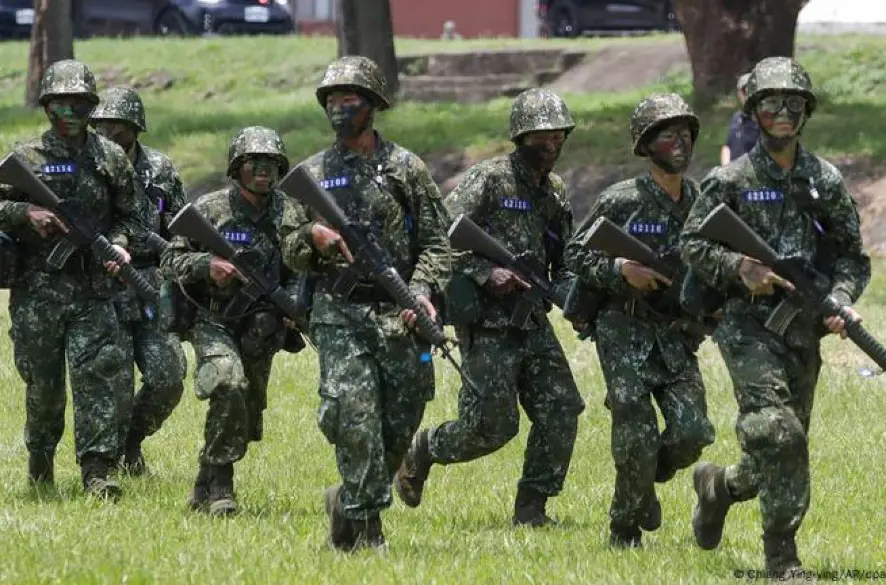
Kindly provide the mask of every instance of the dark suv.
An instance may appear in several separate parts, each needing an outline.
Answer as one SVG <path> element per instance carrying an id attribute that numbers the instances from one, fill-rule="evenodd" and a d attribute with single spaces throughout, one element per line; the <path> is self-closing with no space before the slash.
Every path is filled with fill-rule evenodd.
<path id="1" fill-rule="evenodd" d="M 72 13 L 75 35 L 79 38 L 103 35 L 156 34 L 177 34 L 181 35 L 215 33 L 244 33 L 287 34 L 295 30 L 286 0 L 72 0 Z M 34 14 L 32 0 L 0 0 L 0 38 L 21 38 L 29 36 Z"/>
<path id="2" fill-rule="evenodd" d="M 670 0 L 539 0 L 538 5 L 540 19 L 548 36 L 572 37 L 587 33 L 612 33 L 618 31 L 653 30 L 673 31 L 680 30 Z"/>

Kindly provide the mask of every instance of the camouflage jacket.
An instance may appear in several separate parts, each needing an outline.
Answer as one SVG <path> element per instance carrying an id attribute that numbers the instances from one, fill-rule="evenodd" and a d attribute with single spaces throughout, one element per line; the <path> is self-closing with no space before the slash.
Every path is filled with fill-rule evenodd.
<path id="1" fill-rule="evenodd" d="M 460 183 L 446 198 L 446 206 L 452 218 L 465 214 L 480 227 L 516 255 L 524 254 L 529 261 L 544 268 L 546 277 L 565 295 L 573 276 L 567 271 L 563 257 L 563 247 L 572 234 L 573 222 L 571 206 L 568 200 L 563 180 L 553 172 L 537 186 L 529 169 L 516 153 L 512 152 L 480 163 L 469 169 Z M 515 292 L 502 299 L 496 298 L 482 289 L 495 266 L 491 261 L 470 253 L 459 253 L 454 268 L 472 280 L 478 286 L 482 316 L 476 326 L 488 328 L 508 328 L 519 293 Z M 549 308 L 539 304 L 533 310 L 532 318 L 527 321 L 527 328 L 534 329 L 541 325 Z"/>
<path id="2" fill-rule="evenodd" d="M 264 211 L 255 207 L 242 196 L 238 187 L 232 184 L 228 188 L 203 195 L 194 204 L 197 210 L 237 249 L 246 249 L 255 256 L 249 261 L 260 268 L 272 281 L 286 284 L 290 274 L 283 267 L 279 250 L 282 232 L 287 228 L 290 232 L 294 227 L 287 223 L 293 216 L 289 208 L 290 204 L 283 192 L 275 191 L 266 196 Z M 210 278 L 210 261 L 213 255 L 196 242 L 180 236 L 175 236 L 162 256 L 161 266 L 166 277 L 177 279 L 195 301 L 206 308 L 217 317 L 245 284 L 234 278 L 224 287 L 217 287 Z M 233 323 L 222 323 L 229 326 Z"/>
<path id="3" fill-rule="evenodd" d="M 75 152 L 53 131 L 49 130 L 36 140 L 17 146 L 15 151 L 61 200 L 74 203 L 100 230 L 111 242 L 127 248 L 144 234 L 144 203 L 133 168 L 123 150 L 116 144 L 90 131 L 83 147 Z M 50 297 L 60 302 L 66 302 L 88 290 L 88 295 L 105 298 L 120 290 L 120 283 L 108 274 L 90 251 L 83 249 L 74 252 L 60 272 L 51 272 L 45 261 L 61 236 L 44 240 L 28 223 L 26 213 L 32 202 L 27 194 L 9 186 L 1 186 L 0 191 L 0 228 L 14 236 L 20 242 L 18 283 L 28 289 Z"/>
<path id="4" fill-rule="evenodd" d="M 179 174 L 172 162 L 166 155 L 157 150 L 138 143 L 138 152 L 134 165 L 135 171 L 147 200 L 144 223 L 155 233 L 168 241 L 172 238 L 168 228 L 169 223 L 187 201 Z M 131 253 L 135 264 L 159 265 L 160 255 L 158 251 L 150 249 L 141 241 L 132 245 Z"/>
<path id="5" fill-rule="evenodd" d="M 598 218 L 605 217 L 645 244 L 667 263 L 682 271 L 678 248 L 679 235 L 688 212 L 698 195 L 698 187 L 693 181 L 684 178 L 682 185 L 682 197 L 677 203 L 647 174 L 617 183 L 603 192 L 566 247 L 567 265 L 587 287 L 587 294 L 603 294 L 601 313 L 595 325 L 598 343 L 604 343 L 614 335 L 622 339 L 630 338 L 634 358 L 645 357 L 655 344 L 663 354 L 667 364 L 682 364 L 684 360 L 686 335 L 668 324 L 667 320 L 650 319 L 635 305 L 635 315 L 625 314 L 624 308 L 629 298 L 648 303 L 662 314 L 672 318 L 680 317 L 679 304 L 680 278 L 674 278 L 673 288 L 659 292 L 643 293 L 631 287 L 622 276 L 616 259 L 589 247 L 587 241 L 591 227 Z M 622 316 L 607 315 L 607 309 L 626 315 Z"/>
<path id="6" fill-rule="evenodd" d="M 396 144 L 377 136 L 377 148 L 369 158 L 347 150 L 338 144 L 307 159 L 302 164 L 332 195 L 352 223 L 370 231 L 389 254 L 394 265 L 407 282 L 411 291 L 428 297 L 444 288 L 448 280 L 450 265 L 450 249 L 446 232 L 449 221 L 438 190 L 427 168 L 419 157 Z M 284 262 L 295 272 L 315 271 L 328 275 L 347 266 L 344 260 L 337 256 L 334 264 L 320 255 L 313 246 L 310 230 L 316 215 L 311 210 L 298 206 L 299 219 L 292 225 L 286 224 L 281 232 Z M 313 299 L 311 323 L 339 325 L 369 324 L 369 305 L 335 297 L 327 292 L 333 277 L 322 276 Z M 395 333 L 402 333 L 397 324 L 386 317 L 400 312 L 392 303 L 379 303 L 372 313 L 381 320 L 375 325 L 392 326 Z"/>
<path id="7" fill-rule="evenodd" d="M 803 210 L 798 202 L 808 196 L 810 178 L 820 197 L 815 214 L 833 243 L 834 255 L 830 268 L 831 292 L 841 303 L 850 304 L 858 299 L 871 277 L 870 259 L 863 250 L 857 204 L 848 192 L 839 171 L 831 164 L 799 146 L 795 167 L 789 171 L 782 170 L 759 143 L 750 152 L 726 166 L 714 169 L 702 182 L 702 194 L 692 208 L 681 238 L 681 253 L 685 262 L 694 268 L 708 284 L 730 292 L 719 333 L 726 337 L 740 337 L 757 333 L 771 310 L 782 298 L 782 293 L 771 296 L 752 297 L 741 283 L 739 275 L 741 255 L 717 243 L 703 238 L 699 233 L 700 225 L 710 211 L 720 203 L 726 203 L 782 257 L 798 256 L 814 262 L 822 239 L 816 234 L 812 216 Z M 786 331 L 788 344 L 800 347 L 813 345 L 824 331 L 817 315 L 801 315 Z"/>

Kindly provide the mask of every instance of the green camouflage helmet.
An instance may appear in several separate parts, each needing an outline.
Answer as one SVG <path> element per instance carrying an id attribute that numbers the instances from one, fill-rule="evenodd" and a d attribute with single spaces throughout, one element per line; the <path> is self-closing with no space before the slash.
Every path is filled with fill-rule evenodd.
<path id="1" fill-rule="evenodd" d="M 517 96 L 511 108 L 510 121 L 510 140 L 515 142 L 526 133 L 534 131 L 553 130 L 565 130 L 567 136 L 575 128 L 575 123 L 564 101 L 553 91 L 546 89 L 535 88 L 524 91 Z"/>
<path id="2" fill-rule="evenodd" d="M 233 176 L 245 156 L 250 155 L 270 155 L 277 160 L 281 177 L 286 174 L 289 169 L 289 163 L 284 144 L 281 138 L 277 132 L 269 128 L 261 126 L 251 126 L 243 129 L 237 134 L 230 144 L 228 156 L 228 167 L 227 172 L 228 176 Z"/>
<path id="3" fill-rule="evenodd" d="M 51 64 L 45 71 L 41 80 L 41 88 L 39 100 L 40 105 L 45 106 L 54 96 L 69 95 L 81 95 L 97 105 L 99 101 L 96 91 L 96 84 L 94 75 L 85 64 L 74 60 L 62 60 Z"/>
<path id="4" fill-rule="evenodd" d="M 646 156 L 642 151 L 643 142 L 664 123 L 681 120 L 689 122 L 693 143 L 696 141 L 700 127 L 700 120 L 687 103 L 676 93 L 670 94 L 658 94 L 650 96 L 644 99 L 637 105 L 630 118 L 630 131 L 633 144 L 633 153 L 637 156 Z"/>
<path id="5" fill-rule="evenodd" d="M 145 110 L 141 99 L 137 92 L 129 88 L 115 87 L 102 91 L 99 95 L 100 103 L 91 116 L 93 123 L 102 120 L 119 120 L 133 124 L 142 132 L 146 131 Z"/>
<path id="6" fill-rule="evenodd" d="M 740 91 L 746 90 L 748 81 L 750 77 L 750 73 L 747 73 L 740 75 L 737 81 L 736 88 L 739 92 Z"/>
<path id="7" fill-rule="evenodd" d="M 805 69 L 794 59 L 787 57 L 770 57 L 762 60 L 755 66 L 750 75 L 747 85 L 747 100 L 744 106 L 745 113 L 750 114 L 759 100 L 768 95 L 778 92 L 785 92 L 799 94 L 807 99 L 807 115 L 811 115 L 817 104 L 817 99 L 814 93 L 811 80 Z"/>
<path id="8" fill-rule="evenodd" d="M 387 109 L 391 106 L 387 93 L 387 86 L 386 81 L 378 65 L 371 59 L 361 56 L 344 56 L 334 61 L 329 65 L 321 82 L 316 91 L 317 100 L 324 109 L 326 105 L 326 101 L 330 93 L 339 89 L 351 88 L 366 96 L 379 111 Z"/>

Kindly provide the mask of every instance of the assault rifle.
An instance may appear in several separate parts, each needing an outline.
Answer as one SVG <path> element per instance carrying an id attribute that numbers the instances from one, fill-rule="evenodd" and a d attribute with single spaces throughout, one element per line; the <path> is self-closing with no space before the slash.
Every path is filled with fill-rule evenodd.
<path id="1" fill-rule="evenodd" d="M 776 307 L 765 322 L 766 329 L 782 336 L 794 318 L 802 311 L 811 311 L 823 317 L 837 316 L 843 319 L 848 338 L 883 369 L 886 369 L 886 348 L 867 331 L 860 322 L 851 318 L 844 306 L 840 305 L 830 294 L 831 281 L 828 277 L 817 270 L 808 260 L 798 257 L 782 258 L 727 205 L 723 203 L 714 208 L 702 222 L 699 232 L 704 238 L 721 243 L 737 252 L 757 260 L 794 285 L 795 291 L 791 293 Z"/>
<path id="2" fill-rule="evenodd" d="M 0 182 L 10 185 L 28 195 L 34 203 L 51 211 L 68 227 L 68 233 L 55 246 L 47 260 L 47 264 L 56 269 L 61 268 L 76 249 L 82 246 L 89 246 L 93 253 L 99 260 L 117 262 L 120 268 L 119 277 L 134 288 L 139 297 L 150 304 L 146 311 L 150 317 L 154 314 L 151 306 L 156 305 L 160 293 L 129 263 L 123 264 L 121 256 L 101 232 L 92 219 L 79 208 L 76 201 L 61 200 L 33 172 L 15 153 L 11 153 L 0 161 Z"/>
<path id="3" fill-rule="evenodd" d="M 522 279 L 530 284 L 530 288 L 520 291 L 520 297 L 511 316 L 511 326 L 521 328 L 525 326 L 530 317 L 533 305 L 546 301 L 563 309 L 566 299 L 565 293 L 557 289 L 546 276 L 547 270 L 540 262 L 525 254 L 515 255 L 494 238 L 479 227 L 466 214 L 460 214 L 454 221 L 448 231 L 448 237 L 453 248 L 472 252 L 513 271 Z"/>
<path id="4" fill-rule="evenodd" d="M 289 294 L 279 283 L 272 280 L 261 270 L 253 254 L 247 249 L 237 249 L 195 208 L 193 202 L 187 204 L 178 212 L 169 225 L 169 229 L 172 233 L 198 242 L 207 248 L 211 253 L 228 261 L 246 278 L 246 282 L 232 303 L 227 306 L 222 316 L 226 318 L 241 318 L 252 303 L 262 297 L 266 298 L 272 303 L 289 319 L 295 321 L 300 315 L 300 308 Z"/>
<path id="5" fill-rule="evenodd" d="M 588 231 L 587 243 L 590 248 L 600 251 L 613 258 L 623 258 L 634 261 L 654 270 L 673 282 L 657 299 L 664 305 L 665 312 L 669 314 L 675 309 L 679 309 L 680 283 L 684 275 L 684 269 L 675 249 L 670 250 L 663 254 L 658 254 L 641 241 L 628 233 L 606 217 L 599 217 Z M 689 333 L 709 336 L 713 330 L 713 324 L 699 317 L 678 317 L 677 321 L 681 323 L 683 330 Z"/>
<path id="6" fill-rule="evenodd" d="M 456 344 L 445 335 L 443 328 L 433 320 L 394 267 L 387 252 L 372 232 L 351 222 L 330 194 L 320 186 L 305 168 L 300 165 L 293 168 L 282 180 L 279 187 L 285 194 L 315 211 L 329 226 L 337 231 L 354 256 L 353 272 L 346 270 L 333 286 L 333 293 L 345 295 L 357 284 L 357 278 L 361 275 L 371 280 L 378 286 L 402 309 L 410 309 L 416 316 L 415 326 L 419 335 L 441 352 L 444 357 L 456 370 L 468 386 L 477 391 L 476 385 L 466 376 L 451 352 Z"/>

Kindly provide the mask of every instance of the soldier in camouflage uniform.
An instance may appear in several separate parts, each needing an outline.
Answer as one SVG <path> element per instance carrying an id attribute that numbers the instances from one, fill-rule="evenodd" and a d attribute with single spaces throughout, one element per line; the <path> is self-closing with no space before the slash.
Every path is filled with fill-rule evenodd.
<path id="1" fill-rule="evenodd" d="M 68 362 L 74 406 L 75 448 L 86 492 L 104 498 L 116 499 L 122 493 L 119 485 L 107 475 L 121 449 L 117 431 L 121 408 L 118 401 L 125 391 L 127 382 L 125 353 L 121 345 L 122 334 L 111 300 L 122 286 L 105 271 L 117 272 L 117 266 L 107 262 L 104 267 L 88 249 L 77 249 L 57 271 L 47 264 L 47 256 L 67 230 L 53 213 L 30 202 L 28 195 L 14 188 L 0 188 L 0 227 L 19 241 L 19 271 L 9 294 L 15 364 L 26 385 L 26 410 L 25 441 L 29 454 L 29 478 L 33 483 L 47 485 L 53 483 L 54 455 L 64 429 L 66 357 Z M 16 147 L 15 152 L 60 199 L 74 203 L 98 225 L 116 250 L 129 262 L 125 246 L 143 234 L 141 201 L 133 168 L 120 147 L 87 129 L 89 115 L 98 102 L 93 74 L 84 64 L 68 59 L 49 66 L 42 78 L 40 100 L 52 127 L 40 137 Z"/>
<path id="2" fill-rule="evenodd" d="M 427 342 L 410 330 L 415 318 L 411 311 L 401 311 L 381 289 L 362 279 L 349 295 L 332 290 L 351 253 L 339 236 L 306 209 L 302 224 L 284 242 L 284 259 L 294 271 L 316 270 L 322 274 L 316 285 L 309 327 L 320 359 L 320 404 L 317 424 L 334 447 L 342 484 L 326 489 L 325 502 L 330 521 L 329 545 L 340 550 L 385 546 L 380 513 L 391 505 L 391 482 L 422 418 L 426 404 L 434 395 L 434 371 Z M 439 192 L 425 164 L 416 155 L 380 136 L 373 128 L 374 113 L 390 107 L 385 81 L 376 63 L 364 57 L 347 56 L 330 64 L 316 94 L 338 138 L 333 145 L 302 163 L 333 196 L 351 221 L 375 235 L 412 291 L 433 318 L 437 313 L 429 298 L 445 286 L 450 266 L 450 252 L 446 231 L 449 221 Z"/>
<path id="3" fill-rule="evenodd" d="M 716 335 L 720 351 L 731 376 L 739 412 L 736 429 L 742 452 L 739 462 L 726 468 L 703 462 L 695 467 L 694 482 L 698 498 L 692 520 L 698 546 L 709 550 L 718 546 L 730 504 L 759 496 L 766 568 L 774 574 L 786 574 L 800 566 L 794 537 L 810 504 L 808 435 L 814 392 L 821 366 L 820 339 L 828 331 L 845 335 L 845 322 L 839 318 L 823 319 L 812 312 L 799 314 L 782 337 L 768 330 L 763 322 L 793 286 L 757 260 L 735 252 L 700 235 L 699 225 L 714 207 L 725 202 L 780 255 L 812 261 L 831 277 L 831 296 L 846 307 L 857 300 L 870 280 L 870 260 L 863 251 L 857 207 L 836 167 L 800 146 L 799 135 L 817 105 L 810 78 L 799 63 L 784 56 L 759 61 L 750 75 L 745 111 L 755 116 L 761 128 L 761 139 L 749 154 L 711 172 L 702 182 L 702 192 L 689 214 L 681 239 L 682 258 L 711 285 L 729 291 L 723 318 Z M 851 308 L 847 309 L 853 319 L 861 319 Z"/>
<path id="4" fill-rule="evenodd" d="M 188 503 L 192 509 L 219 516 L 236 513 L 238 506 L 234 493 L 234 464 L 245 456 L 249 442 L 261 440 L 263 435 L 263 412 L 266 407 L 267 389 L 273 357 L 285 345 L 286 331 L 282 317 L 262 300 L 251 303 L 237 314 L 225 314 L 230 303 L 240 303 L 243 292 L 242 277 L 230 262 L 208 252 L 198 243 L 176 235 L 161 258 L 165 276 L 177 279 L 192 302 L 200 306 L 188 337 L 197 356 L 194 387 L 197 398 L 209 401 L 204 432 L 205 443 L 200 453 L 200 467 Z M 271 280 L 280 281 L 283 269 L 279 247 L 284 231 L 292 231 L 294 226 L 287 224 L 292 218 L 286 196 L 274 187 L 290 167 L 282 140 L 275 131 L 264 127 L 249 127 L 240 131 L 230 144 L 228 170 L 231 186 L 202 196 L 193 205 L 237 249 L 245 248 L 252 257 L 249 261 L 262 268 Z"/>
<path id="5" fill-rule="evenodd" d="M 576 437 L 578 416 L 585 408 L 568 363 L 546 315 L 551 306 L 535 305 L 527 322 L 511 324 L 512 315 L 527 284 L 518 274 L 478 256 L 463 254 L 453 273 L 448 318 L 456 326 L 465 372 L 477 385 L 479 393 L 463 385 L 459 395 L 459 418 L 417 433 L 396 480 L 397 490 L 405 504 L 418 507 L 431 465 L 471 461 L 499 450 L 518 433 L 520 404 L 532 423 L 514 507 L 513 524 L 539 526 L 553 522 L 546 514 L 546 499 L 560 494 L 567 474 Z M 452 218 L 464 213 L 512 252 L 521 254 L 558 287 L 567 288 L 573 279 L 563 264 L 563 248 L 572 231 L 572 214 L 562 179 L 551 171 L 575 122 L 561 98 L 547 89 L 530 89 L 517 97 L 511 110 L 510 135 L 516 150 L 474 166 L 445 201 Z"/>
<path id="6" fill-rule="evenodd" d="M 700 121 L 678 94 L 650 96 L 639 103 L 631 116 L 630 127 L 634 155 L 649 159 L 649 171 L 640 176 L 620 182 L 605 190 L 566 248 L 567 265 L 593 293 L 605 299 L 594 324 L 596 346 L 607 387 L 606 403 L 612 416 L 611 451 L 616 470 L 615 489 L 610 509 L 611 545 L 619 547 L 641 546 L 641 530 L 655 531 L 661 524 L 661 507 L 655 492 L 655 482 L 667 482 L 680 470 L 697 461 L 704 447 L 714 441 L 714 429 L 707 416 L 705 390 L 695 353 L 703 337 L 699 325 L 685 318 L 679 306 L 680 280 L 673 275 L 675 283 L 649 267 L 625 258 L 613 258 L 586 245 L 591 225 L 604 216 L 650 247 L 679 273 L 683 272 L 677 245 L 683 223 L 698 193 L 697 185 L 682 175 L 690 163 Z M 665 421 L 665 431 L 659 432 L 653 397 Z"/>
<path id="7" fill-rule="evenodd" d="M 178 336 L 161 330 L 157 316 L 144 314 L 145 308 L 131 289 L 127 289 L 117 300 L 117 309 L 128 339 L 126 346 L 142 375 L 142 388 L 135 394 L 130 416 L 121 427 L 124 450 L 123 467 L 132 475 L 142 475 L 147 471 L 141 448 L 142 441 L 157 431 L 181 400 L 186 363 Z M 168 224 L 185 203 L 185 195 L 179 175 L 170 159 L 160 152 L 142 144 L 138 139 L 140 133 L 146 131 L 145 110 L 139 95 L 130 88 L 112 88 L 99 93 L 100 103 L 92 115 L 92 124 L 100 134 L 120 145 L 129 156 L 147 199 L 145 224 L 162 240 L 169 240 Z M 159 288 L 159 264 L 164 242 L 155 238 L 132 243 L 131 251 L 133 264 L 148 281 Z"/>

